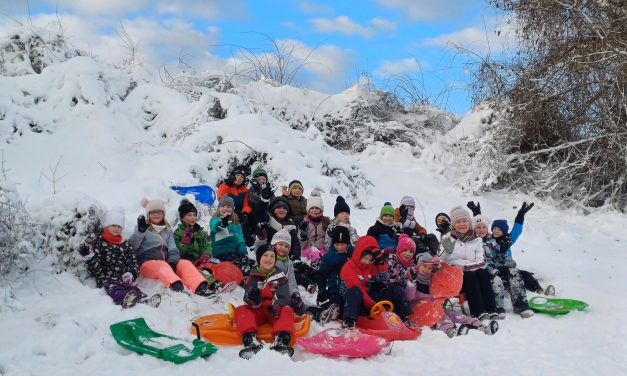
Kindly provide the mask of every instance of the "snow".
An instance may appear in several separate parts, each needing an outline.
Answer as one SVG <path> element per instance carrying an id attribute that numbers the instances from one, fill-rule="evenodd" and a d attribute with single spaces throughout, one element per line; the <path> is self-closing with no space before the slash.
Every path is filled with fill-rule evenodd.
<path id="1" fill-rule="evenodd" d="M 315 112 L 344 114 L 347 104 L 368 93 L 357 86 L 331 98 L 313 91 L 255 83 L 227 94 L 202 87 L 198 98 L 164 85 L 139 67 L 124 70 L 110 67 L 89 57 L 82 56 L 52 61 L 39 76 L 26 69 L 12 66 L 12 76 L 0 76 L 0 137 L 7 174 L 26 203 L 29 213 L 51 240 L 47 249 L 25 274 L 0 278 L 3 296 L 0 306 L 0 375 L 133 374 L 137 375 L 208 374 L 231 375 L 264 371 L 283 374 L 316 375 L 329 369 L 336 374 L 383 374 L 528 375 L 627 374 L 627 330 L 622 316 L 626 310 L 627 218 L 619 213 L 597 212 L 585 216 L 518 193 L 498 191 L 470 195 L 460 184 L 460 156 L 451 151 L 451 145 L 468 135 L 487 131 L 482 110 L 468 113 L 456 128 L 425 147 L 417 157 L 415 147 L 405 144 L 393 146 L 371 141 L 362 153 L 341 152 L 329 146 L 316 128 L 294 130 L 267 109 L 279 104 L 298 116 Z M 122 311 L 91 280 L 83 281 L 71 272 L 80 261 L 71 250 L 65 255 L 70 271 L 62 272 L 53 247 L 77 247 L 88 226 L 77 221 L 77 234 L 61 236 L 59 229 L 77 213 L 88 213 L 91 206 L 101 215 L 107 207 L 122 206 L 126 211 L 125 236 L 130 235 L 137 215 L 141 214 L 140 197 L 165 199 L 169 222 L 175 222 L 179 196 L 167 187 L 171 185 L 216 184 L 234 161 L 242 161 L 247 157 L 263 160 L 277 188 L 298 177 L 304 184 L 306 197 L 313 188 L 322 190 L 326 213 L 331 213 L 338 193 L 344 196 L 352 209 L 351 222 L 364 235 L 386 200 L 397 206 L 401 197 L 410 193 L 418 199 L 417 220 L 433 232 L 435 214 L 471 200 L 480 200 L 484 214 L 493 219 L 504 218 L 511 222 L 523 200 L 537 203 L 526 219 L 524 232 L 514 248 L 514 257 L 520 266 L 537 274 L 542 285 L 555 284 L 558 296 L 588 301 L 589 310 L 556 317 L 537 314 L 526 321 L 510 313 L 497 334 L 490 337 L 475 331 L 464 337 L 450 339 L 443 333 L 426 329 L 417 341 L 395 343 L 391 354 L 356 360 L 331 359 L 309 354 L 299 347 L 292 360 L 266 349 L 249 361 L 239 360 L 237 347 L 222 347 L 211 357 L 176 365 L 126 351 L 115 343 L 108 330 L 111 323 L 142 316 L 155 331 L 191 340 L 191 321 L 200 316 L 227 311 L 227 303 L 240 304 L 241 288 L 213 300 L 164 290 L 157 282 L 140 279 L 139 286 L 147 293 L 162 293 L 163 301 L 157 309 L 141 305 Z M 210 115 L 207 110 L 218 99 L 227 116 L 222 119 Z M 314 322 L 311 335 L 325 329 Z M 305 300 L 314 301 L 314 297 L 304 292 Z"/>

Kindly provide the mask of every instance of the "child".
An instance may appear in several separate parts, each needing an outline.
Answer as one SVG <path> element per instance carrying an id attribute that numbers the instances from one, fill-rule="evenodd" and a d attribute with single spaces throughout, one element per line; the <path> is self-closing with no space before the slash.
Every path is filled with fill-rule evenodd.
<path id="1" fill-rule="evenodd" d="M 403 196 L 399 208 L 395 210 L 395 221 L 401 224 L 403 233 L 407 234 L 416 244 L 417 249 L 421 252 L 429 252 L 436 256 L 439 245 L 436 235 L 427 233 L 427 230 L 418 223 L 415 218 L 414 213 L 416 205 L 414 197 L 408 196 Z"/>
<path id="2" fill-rule="evenodd" d="M 180 254 L 176 246 L 172 230 L 165 218 L 165 203 L 159 199 L 151 200 L 143 198 L 140 203 L 146 210 L 148 221 L 143 214 L 138 217 L 137 224 L 130 239 L 139 267 L 139 274 L 148 278 L 158 279 L 166 286 L 175 291 L 182 291 L 185 286 L 196 294 L 209 297 L 213 295 L 205 278 L 194 266 L 191 262 L 180 258 Z"/>
<path id="3" fill-rule="evenodd" d="M 464 269 L 462 291 L 466 296 L 472 316 L 482 320 L 497 317 L 494 291 L 492 289 L 492 276 L 485 268 L 485 259 L 482 239 L 477 237 L 472 229 L 470 215 L 467 210 L 460 206 L 455 206 L 450 213 L 452 228 L 450 233 L 442 236 L 441 245 L 444 251 L 443 260 L 451 265 Z"/>
<path id="4" fill-rule="evenodd" d="M 106 212 L 103 222 L 104 229 L 91 244 L 82 244 L 79 249 L 79 253 L 84 257 L 89 274 L 96 279 L 96 283 L 99 288 L 105 287 L 107 293 L 113 300 L 115 304 L 120 305 L 124 308 L 130 308 L 138 302 L 148 302 L 155 307 L 159 305 L 160 295 L 155 295 L 148 300 L 140 300 L 147 296 L 132 282 L 138 277 L 138 268 L 135 256 L 128 241 L 122 239 L 122 229 L 125 221 L 123 209 L 115 208 Z"/>
<path id="5" fill-rule="evenodd" d="M 324 207 L 322 199 L 318 190 L 313 190 L 307 202 L 307 214 L 299 226 L 302 256 L 311 261 L 318 262 L 326 250 L 324 246 L 325 237 L 325 233 L 330 223 L 330 219 L 323 215 Z"/>
<path id="6" fill-rule="evenodd" d="M 331 230 L 331 244 L 326 252 L 322 257 L 319 269 L 315 275 L 315 279 L 319 288 L 317 296 L 317 304 L 326 309 L 335 305 L 338 310 L 337 317 L 341 312 L 341 310 L 344 305 L 344 301 L 340 291 L 340 272 L 343 266 L 350 258 L 355 247 L 351 244 L 351 236 L 348 228 L 339 224 Z"/>
<path id="7" fill-rule="evenodd" d="M 197 210 L 195 206 L 185 198 L 180 203 L 178 210 L 180 223 L 174 233 L 175 242 L 182 258 L 193 262 L 203 257 L 203 260 L 208 260 L 211 256 L 211 244 L 207 234 L 197 222 Z"/>
<path id="8" fill-rule="evenodd" d="M 383 260 L 379 246 L 375 238 L 367 235 L 358 240 L 354 251 L 351 257 L 342 267 L 340 276 L 343 283 L 344 299 L 344 309 L 343 314 L 344 322 L 343 326 L 348 329 L 355 329 L 355 322 L 360 314 L 367 314 L 376 301 L 389 300 L 394 304 L 394 310 L 409 327 L 414 325 L 407 319 L 411 313 L 411 309 L 404 296 L 404 291 L 400 286 L 392 284 L 388 286 L 389 278 L 388 269 Z"/>
<path id="9" fill-rule="evenodd" d="M 271 185 L 268 180 L 268 176 L 266 172 L 262 167 L 258 167 L 253 172 L 249 188 L 249 204 L 252 209 L 252 219 L 251 224 L 255 227 L 267 221 L 268 202 L 275 196 Z"/>
<path id="10" fill-rule="evenodd" d="M 247 256 L 247 249 L 238 215 L 234 212 L 234 200 L 229 196 L 223 196 L 219 201 L 217 210 L 210 222 L 210 237 L 213 256 L 222 261 L 227 261 L 231 262 L 241 269 L 244 276 L 249 275 L 254 267 L 254 261 Z"/>
<path id="11" fill-rule="evenodd" d="M 282 190 L 283 196 L 288 200 L 291 211 L 291 217 L 293 221 L 297 224 L 301 223 L 307 213 L 307 199 L 303 195 L 304 189 L 302 183 L 298 180 L 294 180 L 289 183 L 288 187 L 284 186 Z"/>
<path id="12" fill-rule="evenodd" d="M 303 301 L 300 295 L 295 275 L 293 261 L 288 258 L 290 248 L 291 236 L 289 232 L 284 228 L 275 233 L 271 241 L 271 245 L 275 248 L 277 255 L 276 267 L 281 271 L 285 273 L 288 277 L 291 301 L 291 306 L 295 313 L 299 315 L 307 313 L 311 314 L 314 319 L 324 324 L 331 320 L 337 318 L 339 308 L 335 307 L 329 312 L 323 311 L 320 307 L 314 306 L 307 306 Z"/>
<path id="13" fill-rule="evenodd" d="M 332 233 L 333 229 L 337 226 L 342 226 L 346 227 L 349 231 L 350 235 L 350 244 L 354 246 L 354 245 L 359 238 L 359 236 L 355 228 L 351 226 L 350 221 L 350 208 L 342 196 L 338 196 L 334 208 L 334 218 L 329 225 L 326 232 L 325 239 L 325 249 L 329 249 L 332 244 Z"/>
<path id="14" fill-rule="evenodd" d="M 241 336 L 245 348 L 239 355 L 246 358 L 261 350 L 262 345 L 255 339 L 258 325 L 267 322 L 272 323 L 275 341 L 271 348 L 280 352 L 289 352 L 289 343 L 294 332 L 294 312 L 290 306 L 291 302 L 288 277 L 276 268 L 276 251 L 272 245 L 263 244 L 256 251 L 257 266 L 247 279 L 244 286 L 245 291 L 244 298 L 245 304 L 236 308 L 234 315 L 237 333 Z"/>
<path id="15" fill-rule="evenodd" d="M 373 226 L 368 229 L 367 235 L 373 237 L 378 241 L 379 247 L 387 253 L 393 253 L 397 247 L 398 237 L 402 232 L 400 225 L 394 222 L 394 218 L 395 210 L 389 202 L 386 202 L 382 208 L 379 217 Z"/>
<path id="16" fill-rule="evenodd" d="M 250 224 L 252 209 L 249 203 L 249 191 L 245 183 L 247 172 L 250 172 L 249 167 L 242 165 L 241 166 L 237 166 L 229 173 L 229 177 L 218 186 L 217 196 L 218 200 L 226 196 L 231 197 L 234 203 L 234 210 L 238 217 L 243 229 L 243 234 L 246 245 L 251 246 L 254 240 L 252 228 L 251 228 Z"/>
<path id="17" fill-rule="evenodd" d="M 387 263 L 390 275 L 390 284 L 397 284 L 404 289 L 407 285 L 409 280 L 409 272 L 414 266 L 414 257 L 416 250 L 416 245 L 409 237 L 407 234 L 401 234 L 399 238 L 396 253 L 389 256 Z"/>

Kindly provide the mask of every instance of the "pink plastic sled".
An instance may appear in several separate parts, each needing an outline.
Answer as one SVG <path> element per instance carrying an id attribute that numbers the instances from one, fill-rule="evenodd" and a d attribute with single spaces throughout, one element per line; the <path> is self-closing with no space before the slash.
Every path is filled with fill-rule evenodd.
<path id="1" fill-rule="evenodd" d="M 327 329 L 309 338 L 298 338 L 296 342 L 311 353 L 334 357 L 363 358 L 378 354 L 384 348 L 389 347 L 390 342 L 384 338 L 363 333 L 357 330 L 331 329 Z"/>

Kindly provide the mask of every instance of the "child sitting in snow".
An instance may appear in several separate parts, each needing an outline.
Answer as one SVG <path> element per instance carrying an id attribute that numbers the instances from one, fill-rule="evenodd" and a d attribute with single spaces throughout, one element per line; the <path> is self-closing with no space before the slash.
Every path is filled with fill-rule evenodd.
<path id="1" fill-rule="evenodd" d="M 211 244 L 208 235 L 197 222 L 197 216 L 198 212 L 195 206 L 185 198 L 180 203 L 178 210 L 180 223 L 174 233 L 175 242 L 182 258 L 194 262 L 202 258 L 203 262 L 211 258 Z"/>
<path id="2" fill-rule="evenodd" d="M 233 199 L 229 196 L 223 196 L 219 201 L 217 210 L 210 222 L 210 237 L 213 256 L 221 261 L 227 261 L 231 262 L 241 269 L 244 276 L 249 275 L 254 266 L 254 261 L 248 257 L 247 252 L 248 250 L 245 243 L 241 225 L 238 216 L 235 212 Z"/>
<path id="3" fill-rule="evenodd" d="M 257 266 L 246 280 L 244 287 L 245 292 L 244 297 L 245 304 L 236 308 L 234 316 L 237 332 L 242 338 L 245 348 L 255 352 L 261 348 L 261 344 L 256 339 L 256 333 L 259 324 L 268 322 L 272 324 L 275 337 L 275 342 L 271 348 L 281 350 L 287 348 L 294 332 L 294 312 L 290 306 L 291 301 L 288 277 L 276 267 L 276 251 L 272 245 L 263 244 L 256 251 Z"/>
<path id="4" fill-rule="evenodd" d="M 175 291 L 181 291 L 186 287 L 197 294 L 203 296 L 213 296 L 208 283 L 202 275 L 189 260 L 180 259 L 180 254 L 176 246 L 172 230 L 169 224 L 165 219 L 165 203 L 160 199 L 150 200 L 143 198 L 140 203 L 146 210 L 148 221 L 143 214 L 138 217 L 137 224 L 131 237 L 130 242 L 134 250 L 139 266 L 139 274 L 145 277 L 159 280 L 166 286 Z"/>
<path id="5" fill-rule="evenodd" d="M 223 181 L 218 187 L 217 198 L 219 200 L 226 196 L 230 196 L 234 204 L 234 210 L 242 227 L 243 235 L 246 245 L 251 246 L 254 241 L 253 230 L 251 224 L 252 209 L 249 203 L 249 191 L 246 185 L 246 174 L 251 172 L 248 165 L 241 165 L 233 168 L 230 172 L 228 178 Z"/>
<path id="6" fill-rule="evenodd" d="M 326 252 L 322 257 L 319 269 L 315 275 L 315 280 L 319 287 L 317 298 L 317 303 L 325 309 L 332 308 L 339 311 L 335 317 L 339 316 L 344 305 L 344 300 L 340 292 L 340 272 L 345 263 L 349 260 L 355 247 L 351 244 L 351 236 L 348 228 L 344 226 L 339 225 L 333 228 L 331 235 L 331 244 Z"/>
<path id="7" fill-rule="evenodd" d="M 414 214 L 416 206 L 415 199 L 410 196 L 403 196 L 400 205 L 395 211 L 395 221 L 401 224 L 403 233 L 407 234 L 416 244 L 418 253 L 425 252 L 429 252 L 436 256 L 439 245 L 436 235 L 427 233 L 429 232 L 417 222 Z"/>
<path id="8" fill-rule="evenodd" d="M 380 214 L 375 224 L 368 229 L 367 235 L 374 237 L 377 241 L 380 248 L 389 254 L 394 253 L 397 245 L 399 235 L 403 233 L 400 224 L 394 222 L 395 210 L 389 202 L 386 202 L 380 211 Z"/>
<path id="9" fill-rule="evenodd" d="M 268 205 L 271 199 L 275 197 L 273 189 L 268 179 L 267 171 L 261 167 L 257 167 L 253 172 L 249 187 L 249 204 L 252 209 L 252 224 L 257 227 L 267 221 L 267 215 Z"/>
<path id="10" fill-rule="evenodd" d="M 125 220 L 123 210 L 119 207 L 106 212 L 103 222 L 104 229 L 93 242 L 84 244 L 79 247 L 79 252 L 85 260 L 89 274 L 96 279 L 96 285 L 100 288 L 104 287 L 107 293 L 113 300 L 115 304 L 120 305 L 124 308 L 130 308 L 138 302 L 147 302 L 154 306 L 158 305 L 160 301 L 160 296 L 156 295 L 145 301 L 146 295 L 133 283 L 138 275 L 138 268 L 135 256 L 128 241 L 122 239 L 122 231 Z"/>
<path id="11" fill-rule="evenodd" d="M 325 238 L 325 249 L 329 249 L 332 244 L 332 233 L 333 229 L 337 226 L 342 226 L 346 227 L 349 231 L 350 237 L 350 244 L 354 246 L 356 242 L 359 238 L 359 236 L 355 228 L 351 226 L 350 221 L 350 208 L 342 196 L 338 196 L 334 208 L 334 219 L 331 220 L 331 222 L 327 228 Z"/>
<path id="12" fill-rule="evenodd" d="M 288 186 L 283 186 L 282 189 L 283 198 L 284 196 L 287 200 L 291 210 L 291 219 L 297 224 L 301 223 L 307 213 L 307 199 L 303 195 L 304 189 L 302 183 L 298 180 L 292 180 Z"/>
<path id="13" fill-rule="evenodd" d="M 318 264 L 321 257 L 326 251 L 324 244 L 326 231 L 330 223 L 330 219 L 323 215 L 324 207 L 322 199 L 318 190 L 313 190 L 307 202 L 307 214 L 299 225 L 299 232 L 300 236 L 302 257 L 312 261 L 312 268 L 317 269 L 314 265 Z"/>

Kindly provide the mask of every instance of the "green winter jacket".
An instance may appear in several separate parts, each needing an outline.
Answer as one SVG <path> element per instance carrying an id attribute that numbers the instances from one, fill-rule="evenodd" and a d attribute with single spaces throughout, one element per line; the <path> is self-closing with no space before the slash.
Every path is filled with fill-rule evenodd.
<path id="1" fill-rule="evenodd" d="M 174 232 L 174 238 L 176 245 L 180 252 L 181 258 L 189 260 L 193 262 L 198 259 L 204 254 L 211 255 L 212 253 L 212 248 L 207 233 L 202 228 L 194 230 L 190 244 L 186 245 L 181 242 L 182 238 L 185 231 L 188 226 L 184 223 L 180 223 Z"/>

